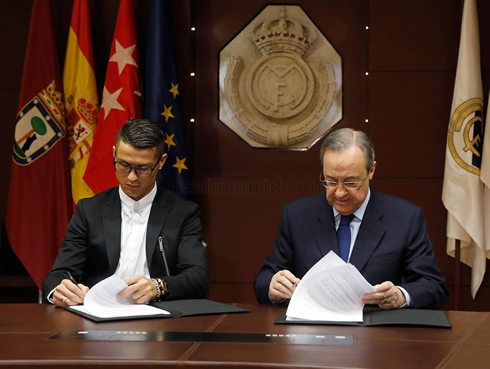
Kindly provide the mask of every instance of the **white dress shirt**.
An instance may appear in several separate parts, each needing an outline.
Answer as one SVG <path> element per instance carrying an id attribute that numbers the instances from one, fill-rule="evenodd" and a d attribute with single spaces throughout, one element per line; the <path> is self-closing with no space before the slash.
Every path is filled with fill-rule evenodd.
<path id="1" fill-rule="evenodd" d="M 150 277 L 146 254 L 146 241 L 147 227 L 152 204 L 157 192 L 156 183 L 154 188 L 144 197 L 138 201 L 135 201 L 124 193 L 119 186 L 119 193 L 121 201 L 121 248 L 119 262 L 115 274 L 123 280 L 136 275 L 143 275 L 147 278 Z"/>

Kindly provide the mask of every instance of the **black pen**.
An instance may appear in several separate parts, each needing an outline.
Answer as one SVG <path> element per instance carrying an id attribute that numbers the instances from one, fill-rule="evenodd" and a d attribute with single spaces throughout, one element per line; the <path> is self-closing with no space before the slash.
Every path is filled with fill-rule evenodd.
<path id="1" fill-rule="evenodd" d="M 72 282 L 74 284 L 81 290 L 81 289 L 78 284 L 72 276 L 70 272 L 67 271 L 66 273 L 68 274 L 69 278 Z"/>

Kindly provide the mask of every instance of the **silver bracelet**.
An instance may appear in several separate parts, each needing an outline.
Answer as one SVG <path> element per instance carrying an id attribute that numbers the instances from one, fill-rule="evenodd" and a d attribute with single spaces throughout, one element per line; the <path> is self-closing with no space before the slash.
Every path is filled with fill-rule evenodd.
<path id="1" fill-rule="evenodd" d="M 155 286 L 157 291 L 157 295 L 156 296 L 152 301 L 157 300 L 160 298 L 161 294 L 161 289 L 160 289 L 158 281 L 156 279 L 152 278 L 151 280 L 152 280 Z"/>

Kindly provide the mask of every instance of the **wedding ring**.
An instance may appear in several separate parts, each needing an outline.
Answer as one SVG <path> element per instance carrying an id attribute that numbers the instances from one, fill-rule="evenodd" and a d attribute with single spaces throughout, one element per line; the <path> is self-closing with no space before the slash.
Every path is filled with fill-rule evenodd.
<path id="1" fill-rule="evenodd" d="M 66 296 L 62 296 L 61 301 L 64 305 L 66 303 L 64 302 L 68 299 L 67 298 Z"/>

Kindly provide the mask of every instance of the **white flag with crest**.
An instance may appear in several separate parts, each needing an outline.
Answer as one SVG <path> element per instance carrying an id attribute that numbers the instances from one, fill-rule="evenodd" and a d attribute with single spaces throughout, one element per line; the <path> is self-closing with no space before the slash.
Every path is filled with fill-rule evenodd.
<path id="1" fill-rule="evenodd" d="M 466 0 L 464 5 L 457 70 L 447 139 L 444 180 L 442 199 L 445 206 L 448 211 L 447 232 L 447 253 L 453 257 L 455 253 L 455 239 L 461 240 L 461 261 L 472 267 L 472 275 L 471 292 L 474 299 L 485 273 L 486 264 L 483 195 L 483 184 L 480 179 L 480 173 L 483 143 L 483 97 L 481 73 L 477 9 L 475 0 Z"/>

